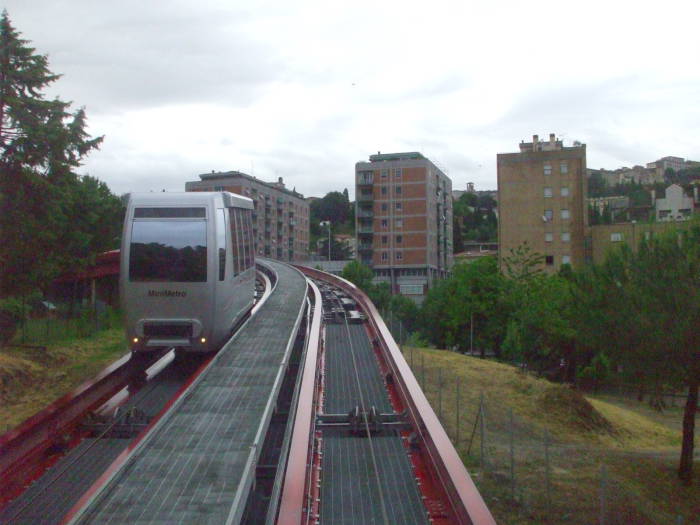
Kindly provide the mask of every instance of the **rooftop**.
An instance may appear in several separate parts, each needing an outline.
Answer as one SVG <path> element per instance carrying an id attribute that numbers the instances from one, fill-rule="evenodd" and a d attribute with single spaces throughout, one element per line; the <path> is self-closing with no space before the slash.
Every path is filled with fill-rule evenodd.
<path id="1" fill-rule="evenodd" d="M 198 175 L 202 181 L 236 178 L 241 178 L 261 184 L 299 198 L 304 199 L 304 196 L 294 190 L 287 190 L 285 187 L 281 176 L 277 182 L 265 182 L 255 177 L 239 171 L 231 170 L 233 171 L 223 172 L 213 171 L 210 173 Z"/>
<path id="2" fill-rule="evenodd" d="M 371 163 L 372 162 L 379 162 L 401 160 L 420 160 L 425 158 L 421 153 L 417 152 L 390 153 L 386 154 L 382 154 L 379 152 L 375 155 L 370 155 L 369 159 Z"/>

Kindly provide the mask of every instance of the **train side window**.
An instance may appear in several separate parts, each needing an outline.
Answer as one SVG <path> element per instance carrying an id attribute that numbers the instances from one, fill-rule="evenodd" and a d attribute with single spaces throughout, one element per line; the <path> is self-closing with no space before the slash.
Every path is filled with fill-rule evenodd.
<path id="1" fill-rule="evenodd" d="M 231 246 L 233 269 L 233 277 L 237 276 L 240 272 L 239 261 L 238 249 L 237 232 L 235 212 L 237 210 L 234 208 L 229 208 L 229 226 L 231 234 Z"/>
<path id="2" fill-rule="evenodd" d="M 249 237 L 247 227 L 246 210 L 240 209 L 240 223 L 242 243 L 242 251 L 243 255 L 241 265 L 243 271 L 248 269 L 248 262 L 250 254 L 249 241 Z"/>
<path id="3" fill-rule="evenodd" d="M 219 272 L 219 281 L 223 281 L 225 278 L 226 256 L 226 227 L 225 212 L 223 208 L 218 208 L 216 215 L 216 242 L 218 250 Z"/>
<path id="4" fill-rule="evenodd" d="M 245 271 L 245 259 L 246 255 L 245 250 L 245 245 L 242 210 L 240 208 L 236 208 L 235 211 L 236 221 L 237 243 L 237 253 L 238 261 L 239 273 Z"/>
<path id="5" fill-rule="evenodd" d="M 246 229 L 248 236 L 248 252 L 249 256 L 248 261 L 248 266 L 249 268 L 254 266 L 254 259 L 255 255 L 254 246 L 254 240 L 252 236 L 252 214 L 251 210 L 246 210 L 245 214 L 246 220 Z"/>

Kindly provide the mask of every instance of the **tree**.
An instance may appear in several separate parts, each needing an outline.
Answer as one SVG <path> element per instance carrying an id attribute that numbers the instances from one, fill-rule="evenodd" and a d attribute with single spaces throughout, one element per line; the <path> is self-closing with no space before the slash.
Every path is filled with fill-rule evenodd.
<path id="1" fill-rule="evenodd" d="M 74 247 L 73 243 L 65 244 L 65 230 L 76 227 L 71 220 L 70 206 L 76 202 L 75 193 L 83 182 L 72 171 L 90 151 L 98 147 L 103 137 L 90 138 L 85 131 L 85 114 L 83 108 L 69 114 L 69 104 L 58 99 L 46 100 L 41 92 L 60 77 L 49 71 L 47 57 L 36 53 L 12 26 L 8 14 L 4 11 L 0 20 L 0 208 L 0 265 L 4 269 L 0 278 L 0 296 L 24 292 L 48 282 L 77 258 L 69 253 Z"/>
<path id="2" fill-rule="evenodd" d="M 346 194 L 340 192 L 334 191 L 327 194 L 322 198 L 315 200 L 311 203 L 311 215 L 312 219 L 317 219 L 317 222 L 326 220 L 330 220 L 333 224 L 337 225 L 346 223 L 350 214 L 350 204 Z"/>
<path id="3" fill-rule="evenodd" d="M 345 266 L 340 276 L 351 282 L 367 293 L 372 285 L 373 274 L 372 269 L 356 260 L 353 260 Z"/>
<path id="4" fill-rule="evenodd" d="M 331 239 L 331 260 L 347 260 L 351 258 L 351 249 L 346 241 L 338 241 L 332 234 Z M 328 237 L 321 237 L 319 241 L 319 255 L 323 257 L 328 257 Z"/>
<path id="5" fill-rule="evenodd" d="M 582 339 L 588 346 L 605 352 L 613 362 L 623 367 L 624 376 L 652 394 L 652 399 L 658 407 L 662 406 L 662 388 L 686 387 L 688 391 L 684 413 L 682 447 L 678 475 L 686 484 L 692 481 L 695 422 L 700 384 L 700 333 L 697 329 L 697 321 L 700 317 L 700 224 L 694 223 L 685 234 L 673 232 L 643 241 L 636 253 L 625 246 L 610 253 L 602 267 L 592 269 L 579 280 L 581 325 L 591 327 L 581 332 Z"/>
<path id="6" fill-rule="evenodd" d="M 456 347 L 463 352 L 470 349 L 472 332 L 474 336 L 474 346 L 482 350 L 493 349 L 498 355 L 503 332 L 502 327 L 507 316 L 507 308 L 503 301 L 504 280 L 499 271 L 494 257 L 484 257 L 473 262 L 455 265 L 452 276 L 435 284 L 428 293 L 420 310 L 419 318 L 422 325 L 421 331 L 438 347 Z"/>
<path id="7" fill-rule="evenodd" d="M 464 251 L 464 245 L 462 235 L 462 229 L 461 224 L 460 217 L 453 215 L 453 253 L 460 253 Z"/>

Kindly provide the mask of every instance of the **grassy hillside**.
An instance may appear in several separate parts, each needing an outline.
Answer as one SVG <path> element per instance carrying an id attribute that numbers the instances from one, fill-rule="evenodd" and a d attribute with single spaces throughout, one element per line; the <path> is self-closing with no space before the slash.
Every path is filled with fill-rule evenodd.
<path id="1" fill-rule="evenodd" d="M 425 349 L 404 349 L 405 356 L 452 439 L 499 523 L 598 523 L 602 512 L 607 523 L 675 523 L 678 515 L 690 524 L 700 513 L 700 482 L 690 488 L 682 486 L 674 475 L 680 450 L 682 409 L 678 407 L 659 413 L 638 402 L 614 397 L 586 397 L 568 387 L 537 378 L 512 366 L 445 351 Z M 483 394 L 483 423 L 479 417 Z M 700 479 L 700 462 L 695 471 Z"/>
<path id="2" fill-rule="evenodd" d="M 111 329 L 99 332 L 89 338 L 69 340 L 48 345 L 46 349 L 14 347 L 0 348 L 0 432 L 4 432 L 14 427 L 55 400 L 72 390 L 126 353 L 126 345 L 123 329 Z"/>

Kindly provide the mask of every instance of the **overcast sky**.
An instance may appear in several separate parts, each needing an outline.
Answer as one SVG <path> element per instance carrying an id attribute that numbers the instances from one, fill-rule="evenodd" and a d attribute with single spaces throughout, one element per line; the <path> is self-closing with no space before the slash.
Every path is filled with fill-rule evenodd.
<path id="1" fill-rule="evenodd" d="M 656 2 L 605 0 L 535 2 L 517 1 L 394 2 L 384 1 L 177 1 L 11 0 L 4 3 L 16 28 L 41 53 L 48 54 L 52 72 L 64 74 L 49 92 L 86 108 L 90 134 L 106 136 L 101 150 L 90 155 L 81 171 L 103 179 L 115 193 L 150 190 L 183 191 L 185 182 L 212 170 L 240 170 L 270 181 L 282 176 L 287 186 L 311 197 L 346 188 L 354 195 L 354 163 L 376 152 L 420 151 L 446 170 L 457 190 L 473 180 L 478 189 L 496 189 L 496 153 L 517 151 L 518 142 L 554 132 L 569 144 L 576 139 L 588 144 L 588 167 L 609 169 L 647 163 L 667 154 L 700 160 L 700 41 L 698 1 Z"/>

